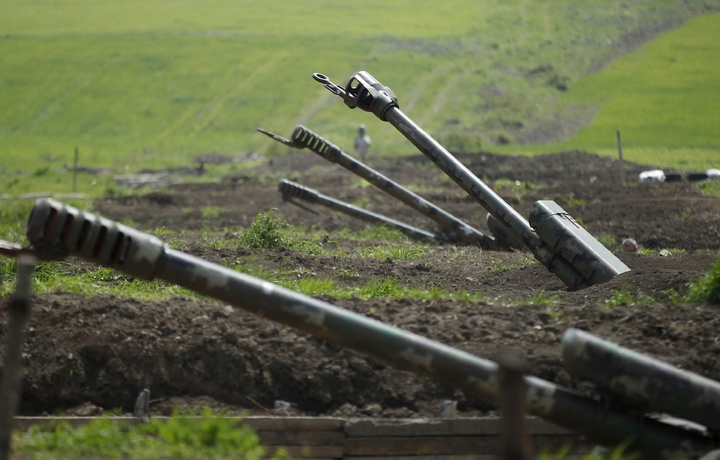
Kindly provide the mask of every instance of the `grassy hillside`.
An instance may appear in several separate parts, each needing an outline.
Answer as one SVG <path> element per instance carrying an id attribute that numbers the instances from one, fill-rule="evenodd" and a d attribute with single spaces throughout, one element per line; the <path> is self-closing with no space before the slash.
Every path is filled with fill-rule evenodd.
<path id="1" fill-rule="evenodd" d="M 543 151 L 575 148 L 617 155 L 616 131 L 620 130 L 625 158 L 650 163 L 657 162 L 682 169 L 693 168 L 720 167 L 720 139 L 718 135 L 720 88 L 716 63 L 720 61 L 720 14 L 709 14 L 692 19 L 682 26 L 645 45 L 641 49 L 614 62 L 601 72 L 582 79 L 559 99 L 560 110 L 584 110 L 595 114 L 592 122 L 582 128 L 574 138 L 566 142 L 528 147 L 527 151 Z"/>
<path id="2" fill-rule="evenodd" d="M 351 2 L 270 0 L 263 2 L 228 0 L 134 1 L 46 0 L 19 2 L 0 0 L 0 172 L 8 185 L 2 193 L 19 193 L 29 178 L 44 178 L 43 188 L 66 187 L 62 164 L 71 162 L 73 149 L 80 148 L 82 164 L 110 169 L 116 173 L 148 167 L 187 165 L 195 155 L 206 153 L 242 154 L 253 151 L 274 155 L 287 151 L 254 131 L 259 126 L 286 135 L 300 122 L 340 145 L 349 146 L 358 123 L 366 123 L 374 140 L 374 151 L 384 154 L 412 152 L 412 147 L 393 128 L 362 112 L 351 111 L 309 77 L 314 72 L 323 72 L 340 84 L 357 70 L 367 70 L 397 93 L 402 109 L 449 148 L 478 149 L 499 141 L 539 143 L 567 134 L 555 126 L 572 127 L 592 118 L 593 109 L 605 96 L 581 89 L 595 85 L 582 79 L 646 40 L 707 9 L 706 0 L 651 0 L 632 2 L 589 0 L 581 5 L 569 0 L 526 1 L 454 0 L 442 2 L 412 0 Z M 583 117 L 567 110 L 565 98 L 577 97 Z M 607 148 L 604 142 L 585 141 L 586 148 Z M 640 139 L 638 148 L 655 148 L 659 146 Z M 614 114 L 601 111 L 594 123 Z"/>

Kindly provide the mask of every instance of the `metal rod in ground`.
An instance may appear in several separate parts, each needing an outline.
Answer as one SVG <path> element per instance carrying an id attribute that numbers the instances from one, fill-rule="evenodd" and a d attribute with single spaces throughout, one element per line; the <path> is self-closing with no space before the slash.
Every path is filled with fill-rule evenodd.
<path id="1" fill-rule="evenodd" d="M 505 245 L 490 236 L 484 234 L 472 226 L 387 177 L 354 158 L 335 145 L 303 126 L 298 124 L 293 132 L 289 141 L 266 131 L 261 129 L 258 130 L 274 139 L 296 148 L 307 148 L 328 161 L 339 165 L 356 175 L 364 179 L 385 193 L 397 199 L 406 205 L 437 223 L 444 232 L 454 236 L 464 243 L 479 246 L 484 249 L 508 249 Z"/>
<path id="2" fill-rule="evenodd" d="M 73 173 L 73 183 L 72 192 L 75 193 L 77 192 L 77 175 L 78 169 L 79 153 L 79 149 L 76 147 L 74 151 Z"/>
<path id="3" fill-rule="evenodd" d="M 30 311 L 30 301 L 32 273 L 36 264 L 36 257 L 25 254 L 19 256 L 17 260 L 16 290 L 8 305 L 7 346 L 0 395 L 0 460 L 7 460 L 10 454 L 13 423 L 20 399 L 22 378 L 22 351 L 26 326 Z"/>
<path id="4" fill-rule="evenodd" d="M 429 241 L 437 243 L 444 241 L 441 237 L 420 229 L 379 214 L 371 212 L 325 195 L 311 188 L 303 186 L 294 182 L 286 180 L 280 180 L 278 187 L 279 191 L 286 197 L 298 198 L 311 203 L 316 203 L 359 219 L 376 224 L 381 224 L 398 230 L 410 238 L 417 240 Z"/>
<path id="5" fill-rule="evenodd" d="M 622 185 L 625 185 L 626 181 L 624 163 L 622 148 L 621 135 L 620 130 L 616 131 L 617 144 L 619 160 L 619 167 L 620 181 Z"/>
<path id="6" fill-rule="evenodd" d="M 526 400 L 525 396 L 527 392 L 524 376 L 526 372 L 526 365 L 521 355 L 513 350 L 501 350 L 496 357 L 498 369 L 499 404 L 501 412 L 501 430 L 503 438 L 504 460 L 535 460 L 531 438 L 526 421 Z"/>

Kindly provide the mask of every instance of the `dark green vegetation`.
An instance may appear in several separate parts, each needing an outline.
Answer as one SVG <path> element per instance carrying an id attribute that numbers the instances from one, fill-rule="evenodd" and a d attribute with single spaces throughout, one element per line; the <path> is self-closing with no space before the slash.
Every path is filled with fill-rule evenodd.
<path id="1" fill-rule="evenodd" d="M 241 458 L 250 460 L 264 458 L 286 458 L 281 452 L 269 457 L 267 449 L 261 445 L 257 436 L 251 428 L 238 424 L 238 418 L 224 418 L 219 414 L 214 414 L 207 408 L 195 417 L 190 414 L 177 414 L 165 420 L 151 420 L 147 423 L 139 424 L 105 418 L 74 428 L 66 422 L 59 422 L 46 427 L 36 426 L 23 433 L 17 433 L 14 440 L 16 453 L 29 456 L 24 458 L 53 459 L 108 458 L 127 458 L 148 460 L 155 459 L 214 459 Z"/>
<path id="2" fill-rule="evenodd" d="M 235 154 L 237 161 L 222 171 L 237 170 L 254 161 L 251 152 L 278 156 L 286 151 L 255 132 L 257 126 L 279 131 L 302 123 L 342 145 L 350 145 L 357 123 L 366 120 L 377 153 L 397 155 L 413 151 L 391 128 L 346 110 L 310 79 L 312 72 L 324 72 L 340 83 L 357 70 L 366 69 L 397 92 L 404 110 L 451 149 L 470 151 L 517 143 L 532 145 L 572 138 L 598 112 L 596 120 L 571 146 L 612 154 L 615 128 L 624 130 L 630 160 L 690 168 L 706 168 L 718 146 L 711 134 L 719 116 L 710 103 L 719 94 L 713 66 L 718 60 L 718 14 L 696 19 L 646 49 L 637 47 L 694 16 L 719 9 L 717 3 L 702 0 L 618 1 L 505 2 L 458 0 L 443 3 L 405 0 L 388 4 L 379 0 L 344 5 L 273 1 L 263 3 L 220 1 L 208 6 L 203 2 L 187 0 L 168 8 L 165 1 L 96 3 L 88 1 L 3 2 L 0 23 L 0 52 L 3 70 L 0 82 L 0 138 L 5 194 L 71 190 L 64 165 L 72 165 L 74 148 L 79 148 L 81 165 L 106 171 L 110 176 L 151 168 L 184 166 L 203 153 Z M 103 193 L 113 186 L 110 177 L 81 177 L 77 188 L 84 193 Z M 617 57 L 638 51 L 631 59 L 605 67 Z M 531 147 L 530 151 L 548 151 L 549 147 Z"/>

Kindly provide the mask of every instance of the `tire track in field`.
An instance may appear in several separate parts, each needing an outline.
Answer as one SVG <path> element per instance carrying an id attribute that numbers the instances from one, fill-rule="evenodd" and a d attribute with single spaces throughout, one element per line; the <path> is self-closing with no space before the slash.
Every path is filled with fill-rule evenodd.
<path id="1" fill-rule="evenodd" d="M 259 79 L 275 67 L 280 61 L 286 57 L 285 53 L 280 53 L 273 58 L 263 55 L 239 63 L 222 79 L 223 83 L 219 85 L 220 89 L 214 92 L 211 100 L 199 108 L 195 107 L 189 107 L 171 125 L 154 137 L 156 142 L 179 135 L 197 134 L 207 129 L 210 124 L 222 113 L 222 108 L 228 100 L 237 95 L 246 92 L 249 86 L 256 84 Z M 253 69 L 251 73 L 246 73 L 247 68 Z"/>
<path id="2" fill-rule="evenodd" d="M 261 60 L 261 64 L 257 66 L 253 66 L 253 70 L 249 75 L 243 76 L 237 79 L 224 91 L 218 94 L 211 103 L 206 106 L 205 113 L 200 120 L 200 113 L 196 116 L 200 121 L 193 125 L 193 132 L 198 133 L 205 131 L 212 123 L 216 119 L 223 113 L 223 107 L 234 97 L 246 93 L 249 88 L 253 86 L 278 65 L 282 61 L 286 59 L 288 53 L 273 53 L 272 58 L 265 57 Z"/>
<path id="3" fill-rule="evenodd" d="M 71 99 L 105 74 L 109 64 L 106 62 L 97 66 L 88 66 L 92 71 L 83 72 L 84 77 L 78 83 L 69 87 L 66 91 L 64 88 L 68 86 L 64 81 L 59 81 L 57 85 L 57 95 L 38 108 L 34 113 L 18 117 L 20 120 L 12 125 L 0 131 L 3 136 L 16 132 L 24 125 L 29 126 L 38 125 L 52 116 L 62 108 L 64 102 Z"/>
<path id="4" fill-rule="evenodd" d="M 439 78 L 445 79 L 445 82 L 439 90 L 435 94 L 435 98 L 429 109 L 418 119 L 417 123 L 421 126 L 428 123 L 440 111 L 447 101 L 449 93 L 456 89 L 456 87 L 462 85 L 462 82 L 467 75 L 468 71 L 462 72 L 453 72 L 449 75 L 440 75 Z"/>

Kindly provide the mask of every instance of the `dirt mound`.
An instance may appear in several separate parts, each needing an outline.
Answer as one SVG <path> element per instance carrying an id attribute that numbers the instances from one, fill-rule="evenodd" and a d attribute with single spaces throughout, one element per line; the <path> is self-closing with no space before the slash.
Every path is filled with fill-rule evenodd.
<path id="1" fill-rule="evenodd" d="M 361 286 L 369 280 L 395 279 L 398 283 L 420 288 L 473 293 L 478 300 L 336 299 L 325 296 L 321 299 L 482 357 L 492 358 L 498 350 L 510 348 L 522 351 L 533 375 L 564 385 L 575 385 L 560 360 L 560 338 L 566 327 L 580 328 L 720 381 L 720 347 L 716 337 L 720 320 L 713 306 L 679 304 L 673 300 L 714 263 L 720 243 L 720 200 L 701 195 L 692 183 L 619 184 L 617 162 L 578 151 L 537 157 L 460 154 L 456 156 L 525 217 L 533 201 L 552 198 L 586 226 L 591 233 L 609 245 L 632 270 L 606 283 L 573 293 L 527 253 L 492 252 L 469 247 L 433 246 L 424 257 L 397 260 L 355 257 L 355 243 L 335 230 L 362 231 L 368 224 L 319 206 L 310 212 L 281 199 L 276 183 L 286 177 L 349 203 L 365 203 L 372 211 L 433 231 L 431 221 L 379 191 L 365 185 L 349 172 L 305 152 L 263 165 L 240 181 L 211 184 L 182 184 L 139 195 L 106 198 L 96 203 L 97 213 L 116 220 L 135 222 L 139 229 L 195 230 L 225 228 L 227 238 L 236 238 L 257 214 L 276 207 L 290 224 L 327 231 L 327 242 L 343 252 L 340 256 L 311 256 L 287 250 L 214 249 L 188 233 L 182 250 L 219 264 L 242 258 L 263 267 L 265 272 L 296 270 L 298 275 L 330 279 L 342 286 Z M 207 298 L 181 298 L 160 302 L 146 302 L 109 296 L 86 297 L 64 293 L 35 297 L 25 352 L 26 368 L 21 412 L 28 415 L 72 409 L 96 411 L 119 407 L 129 410 L 143 387 L 152 391 L 154 413 L 208 405 L 231 412 L 274 413 L 277 399 L 291 403 L 290 413 L 396 417 L 437 416 L 442 399 L 455 399 L 462 414 L 487 413 L 494 406 L 453 388 L 395 369 L 384 363 Z M 372 167 L 485 232 L 485 211 L 426 159 L 421 156 L 369 159 Z M 642 247 L 668 251 L 638 255 L 618 252 L 621 239 L 632 236 Z M 646 166 L 628 164 L 625 171 L 631 179 Z M 642 305 L 610 306 L 623 301 Z"/>

